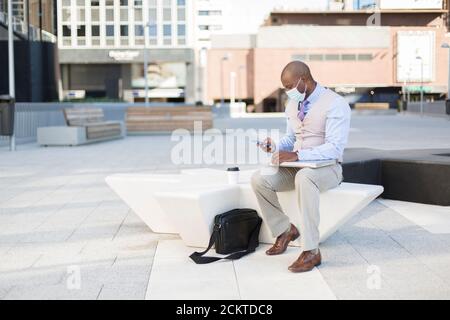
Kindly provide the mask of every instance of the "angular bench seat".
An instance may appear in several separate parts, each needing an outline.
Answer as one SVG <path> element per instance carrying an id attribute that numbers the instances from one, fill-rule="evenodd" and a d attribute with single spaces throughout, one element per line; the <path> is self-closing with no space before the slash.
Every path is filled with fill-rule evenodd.
<path id="1" fill-rule="evenodd" d="M 158 192 L 155 193 L 155 197 L 164 211 L 169 215 L 185 244 L 194 247 L 207 247 L 213 224 L 214 215 L 239 207 L 252 208 L 260 212 L 254 193 L 249 183 L 245 184 L 223 186 L 195 187 L 182 190 Z M 321 237 L 320 242 L 324 241 L 342 225 L 382 193 L 384 189 L 380 186 L 342 183 L 339 187 L 321 193 L 320 206 L 321 218 L 319 228 Z M 278 193 L 279 199 L 284 211 L 290 218 L 293 223 L 298 225 L 298 211 L 295 190 L 291 191 Z M 268 227 L 263 220 L 259 241 L 263 243 L 274 243 L 275 239 L 271 235 Z M 300 245 L 298 239 L 293 245 Z"/>
<path id="2" fill-rule="evenodd" d="M 195 185 L 225 185 L 227 182 L 226 176 L 219 170 L 205 169 L 195 170 L 182 170 L 182 174 L 116 174 L 106 177 L 105 181 L 108 185 L 146 224 L 154 233 L 179 233 L 170 220 L 168 216 L 161 208 L 159 204 L 154 198 L 154 194 L 159 191 L 173 191 L 181 189 L 189 188 Z"/>
<path id="3" fill-rule="evenodd" d="M 253 208 L 259 212 L 259 208 L 254 194 L 249 183 L 252 170 L 241 172 L 241 182 L 237 185 L 228 185 L 226 181 L 226 172 L 208 169 L 186 170 L 179 174 L 171 175 L 161 174 L 141 175 L 137 174 L 115 175 L 105 178 L 108 184 L 136 213 L 154 232 L 165 233 L 179 233 L 186 245 L 196 247 L 207 247 L 215 215 L 239 207 Z M 383 192 L 383 186 L 346 183 L 342 183 L 339 187 L 322 193 L 320 206 L 321 214 L 320 230 L 321 236 L 321 241 L 324 241 L 343 224 Z M 298 211 L 295 199 L 295 191 L 279 192 L 280 202 L 284 210 L 295 224 Z M 273 243 L 273 239 L 266 224 L 263 223 L 260 235 L 260 241 L 264 243 Z"/>

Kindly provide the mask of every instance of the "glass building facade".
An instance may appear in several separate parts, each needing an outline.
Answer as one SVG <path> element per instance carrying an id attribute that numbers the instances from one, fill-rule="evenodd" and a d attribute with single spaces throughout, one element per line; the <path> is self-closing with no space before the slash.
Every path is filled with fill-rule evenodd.
<path id="1" fill-rule="evenodd" d="M 189 17 L 187 13 L 187 0 L 58 0 L 58 8 L 59 48 L 122 48 L 131 47 L 135 48 L 144 47 L 145 43 L 149 47 L 168 47 L 187 46 L 190 40 L 188 32 L 190 27 Z"/>

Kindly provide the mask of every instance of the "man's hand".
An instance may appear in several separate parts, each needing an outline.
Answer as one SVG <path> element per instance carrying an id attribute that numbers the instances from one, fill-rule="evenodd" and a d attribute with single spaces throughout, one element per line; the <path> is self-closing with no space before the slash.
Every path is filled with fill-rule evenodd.
<path id="1" fill-rule="evenodd" d="M 274 150 L 274 143 L 270 137 L 267 137 L 267 138 L 263 140 L 262 145 L 261 143 L 260 147 L 264 152 L 269 153 L 273 152 Z"/>
<path id="2" fill-rule="evenodd" d="M 298 156 L 296 152 L 281 151 L 273 154 L 272 159 L 272 163 L 278 165 L 281 163 L 286 162 L 293 162 L 298 160 Z"/>

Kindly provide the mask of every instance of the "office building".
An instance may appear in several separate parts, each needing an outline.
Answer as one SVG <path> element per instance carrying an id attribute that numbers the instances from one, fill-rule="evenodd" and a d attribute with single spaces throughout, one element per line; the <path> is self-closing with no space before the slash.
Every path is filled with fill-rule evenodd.
<path id="1" fill-rule="evenodd" d="M 153 100 L 193 102 L 194 98 L 194 71 L 195 57 L 193 47 L 193 29 L 192 0 L 58 0 L 58 39 L 63 89 L 66 98 L 104 97 L 129 101 L 143 101 L 145 96 L 145 72 L 147 72 L 149 88 L 149 97 Z M 148 48 L 149 60 L 148 70 L 144 71 L 144 48 Z"/>
<path id="2" fill-rule="evenodd" d="M 447 90 L 448 64 L 448 49 L 441 48 L 442 44 L 450 40 L 447 36 L 448 6 L 447 1 L 380 1 L 380 7 L 368 10 L 366 1 L 363 9 L 360 4 L 349 1 L 341 2 L 340 8 L 326 11 L 320 10 L 274 10 L 256 34 L 247 36 L 225 35 L 213 36 L 212 47 L 208 55 L 208 83 L 219 83 L 208 88 L 208 102 L 220 101 L 223 95 L 228 100 L 234 91 L 237 100 L 244 100 L 255 105 L 257 111 L 282 111 L 286 97 L 281 87 L 279 76 L 283 66 L 292 60 L 302 60 L 310 65 L 316 78 L 323 84 L 346 96 L 350 103 L 369 101 L 389 102 L 392 107 L 396 107 L 403 93 L 407 92 L 410 99 L 418 99 L 419 93 L 422 87 L 428 100 L 445 98 Z"/>
<path id="3" fill-rule="evenodd" d="M 56 28 L 55 2 L 51 0 L 12 0 L 12 12 L 14 37 L 16 100 L 20 102 L 41 102 L 58 100 L 58 88 L 59 70 L 57 57 Z M 8 46 L 7 1 L 0 0 L 0 70 L 5 71 L 0 73 L 0 94 L 7 94 L 9 90 L 8 67 Z"/>

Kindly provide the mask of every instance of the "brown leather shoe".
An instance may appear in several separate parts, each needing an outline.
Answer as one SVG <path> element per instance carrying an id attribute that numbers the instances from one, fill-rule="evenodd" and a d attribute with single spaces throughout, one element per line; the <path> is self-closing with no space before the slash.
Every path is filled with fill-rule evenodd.
<path id="1" fill-rule="evenodd" d="M 284 233 L 277 237 L 275 244 L 269 249 L 266 252 L 267 255 L 277 255 L 281 254 L 286 251 L 289 242 L 296 240 L 300 235 L 299 231 L 298 230 L 295 226 L 291 224 L 289 231 L 284 232 Z"/>
<path id="2" fill-rule="evenodd" d="M 313 251 L 306 251 L 302 252 L 298 259 L 288 268 L 291 272 L 306 272 L 311 270 L 315 267 L 320 265 L 321 263 L 321 257 L 320 250 L 315 254 L 311 252 Z"/>

